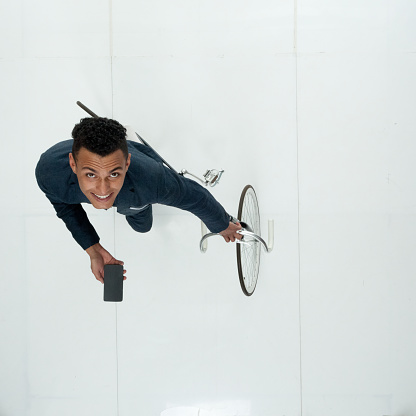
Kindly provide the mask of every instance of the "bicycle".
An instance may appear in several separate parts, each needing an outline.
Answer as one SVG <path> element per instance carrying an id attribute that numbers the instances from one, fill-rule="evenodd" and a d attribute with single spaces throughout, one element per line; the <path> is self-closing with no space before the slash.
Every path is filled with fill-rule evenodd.
<path id="1" fill-rule="evenodd" d="M 236 232 L 242 235 L 241 240 L 236 240 L 236 249 L 237 265 L 240 285 L 243 292 L 246 296 L 251 296 L 254 292 L 257 284 L 259 272 L 261 251 L 263 249 L 267 254 L 272 251 L 274 243 L 274 221 L 269 219 L 268 228 L 268 242 L 267 244 L 261 236 L 260 217 L 257 197 L 254 188 L 250 185 L 246 185 L 241 194 L 237 213 L 237 218 L 232 218 L 233 223 L 239 222 L 243 228 Z M 153 150 L 162 161 L 165 166 L 182 176 L 187 175 L 197 180 L 206 186 L 215 187 L 219 182 L 225 170 L 210 169 L 206 171 L 202 178 L 184 169 L 179 172 L 161 157 L 154 148 L 136 132 L 135 133 L 138 139 L 146 146 Z M 207 239 L 219 233 L 209 233 L 205 225 L 201 220 L 201 227 L 202 237 L 199 245 L 201 253 L 206 253 L 208 246 Z M 91 116 L 96 118 L 100 117 L 79 101 L 76 104 Z"/>

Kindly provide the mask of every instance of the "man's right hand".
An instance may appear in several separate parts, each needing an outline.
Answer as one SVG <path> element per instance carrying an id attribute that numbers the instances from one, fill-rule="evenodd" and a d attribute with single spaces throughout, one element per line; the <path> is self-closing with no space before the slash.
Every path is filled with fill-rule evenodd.
<path id="1" fill-rule="evenodd" d="M 92 272 L 97 280 L 104 284 L 104 266 L 107 264 L 115 264 L 124 265 L 124 262 L 116 259 L 106 250 L 98 243 L 85 250 L 90 257 L 91 263 L 91 268 Z M 124 280 L 126 280 L 126 276 L 124 274 Z M 123 274 L 127 273 L 124 269 Z"/>

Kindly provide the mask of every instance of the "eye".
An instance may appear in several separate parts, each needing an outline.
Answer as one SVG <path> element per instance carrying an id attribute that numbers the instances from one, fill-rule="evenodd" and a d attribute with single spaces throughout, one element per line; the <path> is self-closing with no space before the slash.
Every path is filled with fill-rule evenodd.
<path id="1" fill-rule="evenodd" d="M 95 174 L 91 173 L 87 173 L 86 176 L 89 178 L 95 178 Z"/>
<path id="2" fill-rule="evenodd" d="M 116 172 L 114 172 L 109 176 L 112 178 L 117 178 L 120 174 Z"/>

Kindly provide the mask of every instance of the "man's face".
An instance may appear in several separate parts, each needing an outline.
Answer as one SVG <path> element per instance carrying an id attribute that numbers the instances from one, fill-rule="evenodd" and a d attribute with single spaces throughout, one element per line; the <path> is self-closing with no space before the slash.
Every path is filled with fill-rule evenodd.
<path id="1" fill-rule="evenodd" d="M 107 209 L 113 206 L 115 200 L 123 185 L 127 170 L 130 164 L 131 155 L 129 153 L 127 161 L 121 149 L 107 156 L 103 157 L 89 151 L 82 146 L 77 155 L 76 163 L 71 152 L 69 158 L 70 165 L 73 171 L 77 176 L 79 184 L 81 190 L 96 209 Z"/>

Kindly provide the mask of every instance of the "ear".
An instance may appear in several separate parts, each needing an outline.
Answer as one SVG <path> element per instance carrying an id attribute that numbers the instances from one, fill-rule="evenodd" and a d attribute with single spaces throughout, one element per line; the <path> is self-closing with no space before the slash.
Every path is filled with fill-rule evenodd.
<path id="1" fill-rule="evenodd" d="M 76 163 L 74 158 L 72 154 L 73 153 L 69 153 L 69 163 L 71 168 L 76 175 Z"/>
<path id="2" fill-rule="evenodd" d="M 126 163 L 126 171 L 127 171 L 130 165 L 131 161 L 131 155 L 129 152 L 128 157 Z"/>

